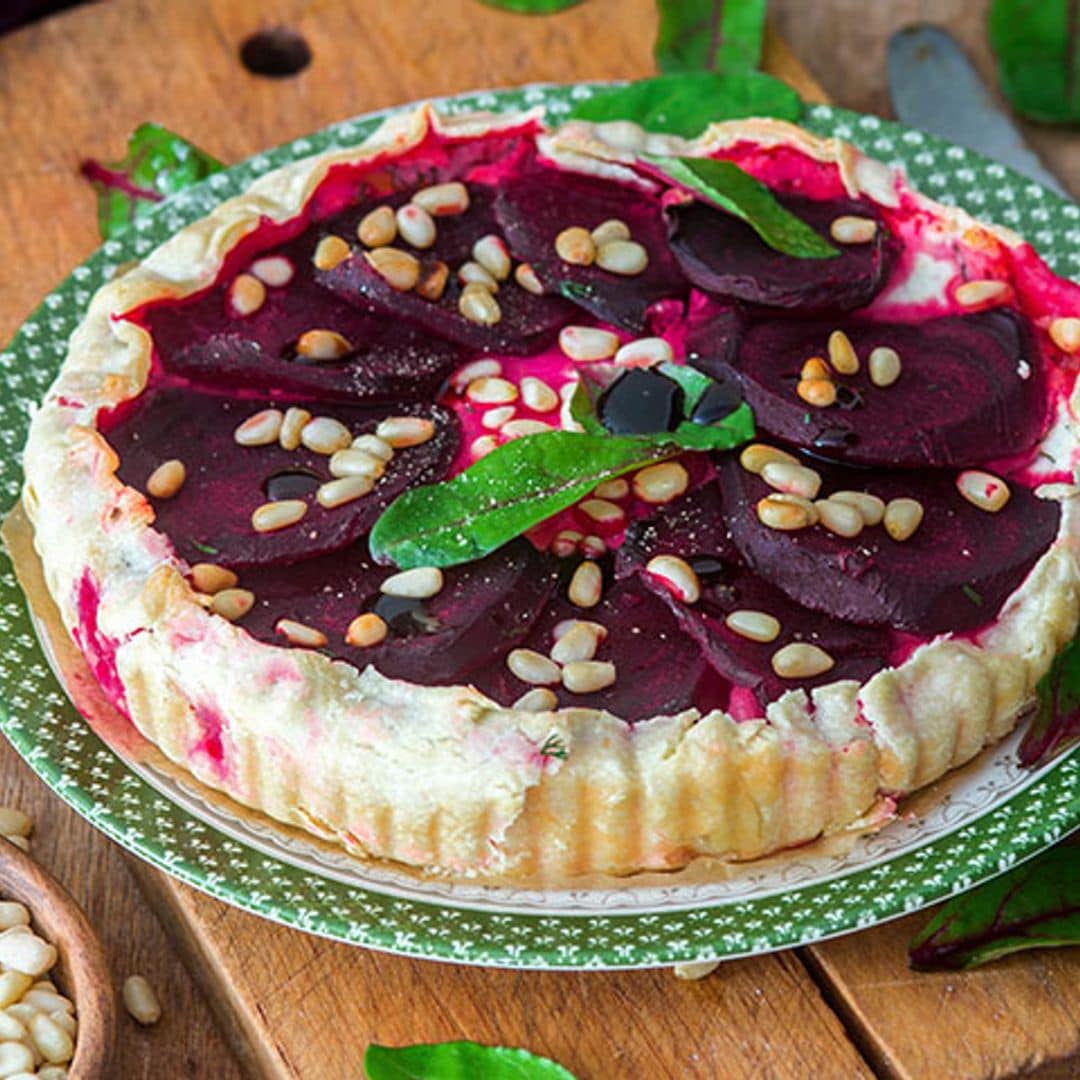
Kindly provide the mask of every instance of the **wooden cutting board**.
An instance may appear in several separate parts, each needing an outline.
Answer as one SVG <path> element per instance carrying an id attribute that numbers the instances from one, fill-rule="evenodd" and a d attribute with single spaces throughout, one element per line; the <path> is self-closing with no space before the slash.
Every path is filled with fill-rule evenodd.
<path id="1" fill-rule="evenodd" d="M 924 915 L 813 948 L 730 963 L 704 982 L 682 983 L 665 971 L 600 974 L 530 973 L 461 968 L 370 953 L 287 930 L 236 911 L 139 864 L 131 864 L 143 889 L 210 999 L 236 1051 L 254 1076 L 324 1080 L 359 1077 L 363 1049 L 369 1042 L 400 1043 L 462 1038 L 527 1047 L 558 1059 L 580 1077 L 735 1077 L 990 1076 L 1041 1066 L 1040 1075 L 1080 1074 L 1080 957 L 1074 952 L 1019 958 L 969 976 L 916 976 L 907 970 L 903 946 Z M 189 134 L 227 162 L 347 116 L 426 95 L 525 82 L 639 76 L 650 71 L 655 18 L 652 0 L 592 0 L 558 17 L 530 18 L 496 11 L 470 0 L 158 0 L 112 0 L 58 17 L 0 43 L 0 79 L 13 90 L 0 94 L 0 128 L 20 151 L 1 174 L 0 335 L 6 337 L 55 279 L 96 246 L 92 202 L 74 171 L 80 155 L 119 156 L 129 130 L 150 117 Z M 312 65 L 294 78 L 274 80 L 249 75 L 237 60 L 238 45 L 253 31 L 278 24 L 302 33 L 313 53 Z M 221 1077 L 232 1074 L 211 1041 L 189 1041 L 186 1060 L 179 1049 L 157 1076 Z M 769 39 L 765 65 L 816 101 L 824 95 L 780 42 Z M 183 1015 L 197 1023 L 197 1009 L 189 1002 Z M 105 841 L 79 834 L 88 849 Z"/>

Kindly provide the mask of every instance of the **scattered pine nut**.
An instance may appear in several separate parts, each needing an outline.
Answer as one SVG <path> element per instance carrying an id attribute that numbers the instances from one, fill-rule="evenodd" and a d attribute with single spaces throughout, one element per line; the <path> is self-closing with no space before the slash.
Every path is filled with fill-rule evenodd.
<path id="1" fill-rule="evenodd" d="M 846 490 L 834 492 L 828 496 L 831 501 L 846 503 L 857 508 L 862 516 L 864 524 L 868 526 L 875 526 L 881 523 L 885 512 L 885 504 L 883 500 L 874 495 L 864 492 Z"/>
<path id="2" fill-rule="evenodd" d="M 562 675 L 559 665 L 540 653 L 530 649 L 519 648 L 511 651 L 506 658 L 507 667 L 516 678 L 531 685 L 554 685 L 561 681 Z"/>
<path id="3" fill-rule="evenodd" d="M 293 264 L 287 257 L 280 255 L 272 255 L 258 258 L 249 267 L 250 273 L 266 285 L 273 288 L 281 288 L 290 283 L 296 273 Z"/>
<path id="4" fill-rule="evenodd" d="M 209 563 L 199 563 L 192 566 L 191 570 L 192 582 L 196 590 L 207 595 L 214 595 L 228 588 L 235 588 L 238 582 L 238 577 L 234 572 L 218 565 Z"/>
<path id="5" fill-rule="evenodd" d="M 412 254 L 393 247 L 386 246 L 376 248 L 365 253 L 364 257 L 375 272 L 386 281 L 389 286 L 397 291 L 406 292 L 412 290 L 416 285 L 420 276 L 420 264 L 418 259 Z"/>
<path id="6" fill-rule="evenodd" d="M 761 474 L 766 464 L 773 462 L 784 462 L 794 465 L 799 464 L 798 459 L 789 453 L 774 447 L 759 443 L 754 443 L 745 447 L 740 454 L 740 464 L 747 471 L 757 475 Z"/>
<path id="7" fill-rule="evenodd" d="M 399 416 L 386 418 L 377 425 L 375 434 L 392 450 L 411 447 L 425 443 L 434 437 L 435 425 L 433 421 L 425 417 Z"/>
<path id="8" fill-rule="evenodd" d="M 827 499 L 817 501 L 814 505 L 818 512 L 819 523 L 830 532 L 845 538 L 854 538 L 862 532 L 865 523 L 862 515 L 857 507 L 838 500 Z"/>
<path id="9" fill-rule="evenodd" d="M 728 614 L 724 624 L 733 632 L 749 640 L 761 643 L 773 642 L 779 635 L 781 628 L 780 621 L 768 613 L 746 609 L 739 609 Z"/>
<path id="10" fill-rule="evenodd" d="M 885 507 L 883 522 L 885 530 L 894 541 L 902 542 L 910 538 L 918 528 L 924 517 L 924 507 L 915 499 L 902 497 L 891 500 Z"/>
<path id="11" fill-rule="evenodd" d="M 481 418 L 482 426 L 489 430 L 498 430 L 515 416 L 516 410 L 512 404 L 489 409 L 484 412 Z"/>
<path id="12" fill-rule="evenodd" d="M 845 215 L 834 219 L 830 226 L 830 234 L 833 240 L 842 244 L 861 244 L 870 242 L 875 238 L 877 231 L 877 223 L 874 219 Z"/>
<path id="13" fill-rule="evenodd" d="M 835 371 L 843 375 L 855 375 L 859 370 L 860 364 L 855 349 L 848 335 L 843 330 L 835 330 L 830 335 L 828 342 L 828 351 L 830 363 Z"/>
<path id="14" fill-rule="evenodd" d="M 280 618 L 275 625 L 275 632 L 286 638 L 291 644 L 311 648 L 320 648 L 325 646 L 328 640 L 325 634 L 315 628 L 288 618 Z"/>
<path id="15" fill-rule="evenodd" d="M 793 642 L 778 649 L 771 658 L 771 665 L 775 673 L 782 678 L 792 679 L 801 678 L 811 678 L 828 671 L 835 665 L 835 661 L 826 651 L 811 643 Z"/>
<path id="16" fill-rule="evenodd" d="M 825 360 L 820 357 L 811 357 L 805 361 L 801 369 L 800 378 L 803 380 L 831 380 L 831 373 Z"/>
<path id="17" fill-rule="evenodd" d="M 587 559 L 598 559 L 604 556 L 608 550 L 606 542 L 600 536 L 589 534 L 584 536 L 580 542 L 579 547 L 580 553 Z"/>
<path id="18" fill-rule="evenodd" d="M 415 287 L 415 292 L 424 299 L 435 303 L 442 298 L 449 278 L 449 266 L 441 260 L 436 261 L 422 265 L 419 279 Z"/>
<path id="19" fill-rule="evenodd" d="M 572 265 L 585 266 L 592 265 L 596 257 L 597 251 L 596 245 L 589 231 L 581 227 L 575 226 L 562 230 L 555 239 L 555 249 L 560 259 Z"/>
<path id="20" fill-rule="evenodd" d="M 834 404 L 836 400 L 837 393 L 835 384 L 825 379 L 803 379 L 797 385 L 797 393 L 800 399 L 815 407 L 826 408 Z"/>
<path id="21" fill-rule="evenodd" d="M 509 404 L 516 401 L 519 393 L 517 387 L 513 382 L 498 376 L 481 376 L 468 384 L 465 395 L 469 400 L 477 404 L 492 405 L 500 405 Z"/>
<path id="22" fill-rule="evenodd" d="M 557 705 L 557 698 L 551 690 L 543 687 L 535 687 L 524 694 L 513 703 L 512 708 L 529 712 L 542 712 L 554 710 Z"/>
<path id="23" fill-rule="evenodd" d="M 381 477 L 385 471 L 385 462 L 366 451 L 358 448 L 355 444 L 351 447 L 340 450 L 333 454 L 329 463 L 329 472 L 336 478 L 362 476 L 370 478 L 373 482 Z"/>
<path id="24" fill-rule="evenodd" d="M 674 361 L 674 351 L 668 341 L 661 337 L 645 337 L 622 344 L 615 355 L 615 362 L 621 366 L 636 367 L 652 366 L 661 363 Z"/>
<path id="25" fill-rule="evenodd" d="M 757 503 L 756 510 L 759 519 L 766 527 L 782 531 L 791 531 L 809 527 L 817 522 L 817 511 L 811 502 L 804 498 L 783 493 L 766 496 Z"/>
<path id="26" fill-rule="evenodd" d="M 635 276 L 644 272 L 648 265 L 648 253 L 641 244 L 631 240 L 617 240 L 606 243 L 597 249 L 595 260 L 596 265 L 606 271 L 622 276 Z"/>
<path id="27" fill-rule="evenodd" d="M 546 433 L 553 430 L 550 424 L 529 418 L 510 420 L 502 426 L 502 434 L 510 439 L 531 435 Z"/>
<path id="28" fill-rule="evenodd" d="M 584 621 L 574 621 L 556 641 L 550 651 L 550 658 L 559 664 L 593 659 L 601 640 L 596 628 L 597 624 Z"/>
<path id="29" fill-rule="evenodd" d="M 271 532 L 292 526 L 304 518 L 307 511 L 307 503 L 299 499 L 285 499 L 265 503 L 256 508 L 251 515 L 251 524 L 254 530 L 261 533 Z"/>
<path id="30" fill-rule="evenodd" d="M 502 319 L 501 308 L 490 290 L 479 284 L 471 283 L 465 286 L 460 295 L 458 305 L 459 313 L 469 321 L 482 326 L 494 326 Z"/>
<path id="31" fill-rule="evenodd" d="M 146 488 L 149 495 L 158 499 L 169 499 L 177 495 L 183 486 L 186 478 L 186 469 L 182 461 L 178 459 L 171 459 L 158 466 L 151 474 L 147 481 Z"/>
<path id="32" fill-rule="evenodd" d="M 362 434 L 353 438 L 352 448 L 362 451 L 378 459 L 384 463 L 388 463 L 394 456 L 394 448 L 383 438 L 374 434 Z M 432 430 L 434 434 L 434 424 Z"/>
<path id="33" fill-rule="evenodd" d="M 351 249 L 348 243 L 341 237 L 334 235 L 323 236 L 318 244 L 313 255 L 313 262 L 317 269 L 324 271 L 330 271 L 350 256 Z"/>
<path id="34" fill-rule="evenodd" d="M 470 445 L 470 454 L 474 460 L 478 460 L 495 450 L 499 444 L 497 438 L 492 435 L 485 435 L 477 438 Z"/>
<path id="35" fill-rule="evenodd" d="M 689 482 L 689 476 L 684 466 L 675 460 L 651 465 L 637 471 L 633 477 L 633 490 L 638 499 L 653 505 L 662 505 L 670 502 L 682 495 L 687 489 Z"/>
<path id="36" fill-rule="evenodd" d="M 139 1023 L 145 1026 L 154 1025 L 161 1017 L 161 1008 L 156 994 L 147 980 L 142 975 L 132 975 L 125 980 L 122 990 L 123 1002 L 129 1014 Z"/>
<path id="37" fill-rule="evenodd" d="M 616 334 L 596 327 L 576 326 L 566 326 L 560 331 L 558 339 L 560 348 L 565 355 L 576 362 L 591 362 L 611 358 L 616 354 L 620 343 Z"/>
<path id="38" fill-rule="evenodd" d="M 499 292 L 499 284 L 493 275 L 480 263 L 470 260 L 462 264 L 459 268 L 457 274 L 458 281 L 464 286 L 472 284 L 478 285 L 486 289 L 493 294 Z"/>
<path id="39" fill-rule="evenodd" d="M 1051 339 L 1057 348 L 1069 354 L 1080 352 L 1080 318 L 1074 317 L 1060 317 L 1053 320 L 1050 324 L 1048 330 Z"/>
<path id="40" fill-rule="evenodd" d="M 535 295 L 543 295 L 545 291 L 542 283 L 532 266 L 526 263 L 520 263 L 514 271 L 514 279 L 520 287 Z"/>
<path id="41" fill-rule="evenodd" d="M 330 509 L 349 503 L 371 492 L 376 482 L 372 474 L 355 474 L 337 478 L 321 484 L 316 492 L 316 499 L 320 506 Z"/>
<path id="42" fill-rule="evenodd" d="M 616 669 L 614 664 L 608 661 L 583 660 L 585 661 L 573 661 L 565 665 L 562 670 L 562 684 L 569 692 L 580 694 L 594 693 L 607 688 L 616 682 Z"/>
<path id="43" fill-rule="evenodd" d="M 510 277 L 512 264 L 507 248 L 502 238 L 494 234 L 488 234 L 475 241 L 471 252 L 473 259 L 498 281 L 503 281 Z"/>
<path id="44" fill-rule="evenodd" d="M 236 276 L 229 289 L 229 303 L 233 312 L 240 317 L 247 317 L 257 312 L 264 304 L 266 297 L 266 291 L 265 286 L 261 280 L 253 275 L 243 273 Z"/>
<path id="45" fill-rule="evenodd" d="M 338 420 L 328 417 L 315 417 L 302 427 L 300 437 L 302 445 L 313 452 L 328 456 L 339 450 L 352 446 L 352 436 L 348 428 Z"/>
<path id="46" fill-rule="evenodd" d="M 241 423 L 234 431 L 234 441 L 241 446 L 252 447 L 268 445 L 278 440 L 284 416 L 278 409 L 265 409 L 254 414 Z"/>
<path id="47" fill-rule="evenodd" d="M 284 449 L 290 451 L 296 450 L 301 444 L 302 431 L 312 419 L 312 415 L 308 410 L 298 407 L 289 407 L 284 415 L 278 437 L 279 445 Z"/>
<path id="48" fill-rule="evenodd" d="M 628 497 L 630 486 L 627 480 L 621 476 L 598 484 L 593 493 L 597 498 L 618 500 Z"/>
<path id="49" fill-rule="evenodd" d="M 579 545 L 583 538 L 583 534 L 573 530 L 562 530 L 552 541 L 550 547 L 552 554 L 559 558 L 567 558 L 576 553 Z"/>
<path id="50" fill-rule="evenodd" d="M 420 189 L 412 195 L 411 201 L 435 217 L 456 215 L 465 212 L 470 204 L 469 194 L 465 185 L 459 181 L 451 181 L 430 186 Z"/>
<path id="51" fill-rule="evenodd" d="M 868 372 L 872 384 L 880 388 L 886 388 L 892 385 L 899 379 L 901 372 L 901 360 L 896 350 L 886 346 L 879 346 L 872 350 L 868 359 Z"/>
<path id="52" fill-rule="evenodd" d="M 594 522 L 608 525 L 621 524 L 625 519 L 626 515 L 624 510 L 616 504 L 601 498 L 590 498 L 582 501 L 579 505 L 579 511 Z"/>
<path id="53" fill-rule="evenodd" d="M 957 287 L 953 296 L 962 307 L 976 307 L 984 305 L 1006 302 L 1012 295 L 1012 288 L 1008 282 L 987 279 L 966 282 Z"/>
<path id="54" fill-rule="evenodd" d="M 374 613 L 363 613 L 352 620 L 347 629 L 345 640 L 351 646 L 363 648 L 372 647 L 381 643 L 387 637 L 388 627 L 385 621 L 378 615 Z"/>
<path id="55" fill-rule="evenodd" d="M 559 398 L 553 389 L 544 381 L 534 376 L 526 376 L 521 379 L 520 387 L 522 403 L 535 412 L 544 413 L 553 411 L 559 407 Z"/>
<path id="56" fill-rule="evenodd" d="M 660 580 L 677 599 L 686 604 L 695 604 L 700 597 L 700 583 L 697 575 L 693 568 L 686 560 L 674 555 L 658 555 L 649 560 L 646 566 L 646 572 Z"/>
<path id="57" fill-rule="evenodd" d="M 615 241 L 625 241 L 631 239 L 631 232 L 626 223 L 619 219 L 608 219 L 593 229 L 590 234 L 594 243 L 598 249 L 608 243 Z"/>
<path id="58" fill-rule="evenodd" d="M 691 981 L 702 979 L 716 970 L 720 965 L 721 961 L 717 960 L 697 961 L 674 965 L 673 972 L 677 979 Z"/>
<path id="59" fill-rule="evenodd" d="M 312 329 L 303 333 L 297 341 L 296 352 L 306 359 L 317 361 L 336 361 L 347 355 L 354 347 L 342 334 L 326 329 Z"/>
<path id="60" fill-rule="evenodd" d="M 398 234 L 400 238 L 414 248 L 424 250 L 430 248 L 435 243 L 437 232 L 434 221 L 429 213 L 421 206 L 411 202 L 398 208 L 395 214 Z"/>
<path id="61" fill-rule="evenodd" d="M 800 496 L 812 500 L 816 498 L 820 490 L 822 481 L 820 474 L 813 469 L 802 465 L 785 462 L 768 462 L 763 467 L 760 475 L 769 486 L 779 491 Z"/>
<path id="62" fill-rule="evenodd" d="M 601 568 L 593 562 L 584 561 L 576 567 L 568 588 L 568 597 L 571 603 L 580 608 L 590 608 L 599 603 L 602 596 L 603 581 Z"/>
<path id="63" fill-rule="evenodd" d="M 980 509 L 990 513 L 995 513 L 1001 510 L 1009 500 L 1011 492 L 1004 480 L 981 470 L 963 470 L 956 479 L 957 489 L 966 500 Z"/>
<path id="64" fill-rule="evenodd" d="M 358 238 L 366 247 L 375 248 L 387 246 L 393 243 L 397 236 L 397 222 L 395 214 L 391 207 L 383 205 L 368 212 L 359 222 L 357 232 Z"/>
<path id="65" fill-rule="evenodd" d="M 379 589 L 385 595 L 405 598 L 426 599 L 436 595 L 443 589 L 444 577 L 441 569 L 434 567 L 419 567 L 397 573 L 384 580 Z"/>

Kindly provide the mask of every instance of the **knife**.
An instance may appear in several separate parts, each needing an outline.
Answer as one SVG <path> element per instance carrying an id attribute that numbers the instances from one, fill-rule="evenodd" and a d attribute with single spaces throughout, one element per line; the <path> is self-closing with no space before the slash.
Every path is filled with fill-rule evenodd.
<path id="1" fill-rule="evenodd" d="M 1012 120 L 1000 106 L 955 39 L 944 29 L 930 25 L 915 25 L 898 30 L 891 36 L 888 47 L 888 80 L 894 111 L 901 122 L 988 156 L 1021 173 L 1071 201 L 1073 196 L 1046 168 L 1027 144 Z"/>

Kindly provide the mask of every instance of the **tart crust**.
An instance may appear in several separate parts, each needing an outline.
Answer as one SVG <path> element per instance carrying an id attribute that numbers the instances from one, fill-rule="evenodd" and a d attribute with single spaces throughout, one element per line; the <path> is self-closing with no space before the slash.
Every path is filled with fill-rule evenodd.
<path id="1" fill-rule="evenodd" d="M 888 819 L 898 797 L 940 778 L 1010 731 L 1033 702 L 1035 684 L 1076 631 L 1080 610 L 1080 506 L 1074 485 L 1044 484 L 1038 494 L 1062 502 L 1060 534 L 989 628 L 974 641 L 941 637 L 861 685 L 848 681 L 788 693 L 768 706 L 765 719 L 737 722 L 721 711 L 658 717 L 631 725 L 605 712 L 576 708 L 537 713 L 500 707 L 470 687 L 424 687 L 362 671 L 312 651 L 266 645 L 206 609 L 143 495 L 118 480 L 116 455 L 95 427 L 96 414 L 140 394 L 151 372 L 151 343 L 146 331 L 119 316 L 153 300 L 182 297 L 211 285 L 228 252 L 264 220 L 283 222 L 298 214 L 332 166 L 401 153 L 435 131 L 466 137 L 524 125 L 542 132 L 540 115 L 442 117 L 427 105 L 389 120 L 360 147 L 305 159 L 274 172 L 177 234 L 135 267 L 100 290 L 72 338 L 62 370 L 30 427 L 24 496 L 47 581 L 66 626 L 105 689 L 143 735 L 201 781 L 272 817 L 342 844 L 351 852 L 456 874 L 551 877 L 680 867 L 701 854 L 741 860 Z M 790 147 L 821 162 L 836 163 L 847 191 L 893 207 L 901 197 L 919 199 L 951 241 L 976 255 L 1021 246 L 1019 237 L 913 194 L 897 172 L 835 139 L 821 139 L 777 120 L 714 124 L 697 141 L 647 134 L 630 124 L 572 124 L 538 136 L 543 150 L 562 166 L 641 183 L 628 166 L 638 151 L 706 155 L 739 143 Z M 1074 392 L 1047 438 L 1060 460 L 1077 448 Z M 567 753 L 561 758 L 543 751 L 554 735 Z"/>

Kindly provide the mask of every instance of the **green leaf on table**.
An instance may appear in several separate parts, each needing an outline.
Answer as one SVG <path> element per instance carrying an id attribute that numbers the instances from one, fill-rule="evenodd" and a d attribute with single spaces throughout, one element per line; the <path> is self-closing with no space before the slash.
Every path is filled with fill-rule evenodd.
<path id="1" fill-rule="evenodd" d="M 481 0 L 489 6 L 520 14 L 553 14 L 571 8 L 583 2 L 583 0 Z"/>
<path id="2" fill-rule="evenodd" d="M 115 237 L 130 228 L 135 219 L 149 211 L 158 202 L 224 168 L 223 164 L 182 137 L 155 123 L 144 123 L 137 128 L 130 138 L 124 160 L 106 165 L 90 158 L 83 162 L 79 171 L 97 188 L 99 230 L 103 240 Z"/>
<path id="3" fill-rule="evenodd" d="M 654 50 L 658 70 L 663 73 L 687 71 L 747 70 L 757 68 L 760 63 L 765 22 L 766 0 L 657 0 L 660 20 Z"/>
<path id="4" fill-rule="evenodd" d="M 569 117 L 599 123 L 628 119 L 651 131 L 693 137 L 701 132 L 711 122 L 757 116 L 768 116 L 791 121 L 797 120 L 802 112 L 802 102 L 797 92 L 787 84 L 761 72 L 743 71 L 732 73 L 691 72 L 662 75 L 599 91 L 573 108 Z"/>
<path id="5" fill-rule="evenodd" d="M 648 156 L 647 160 L 669 179 L 687 189 L 706 201 L 740 218 L 753 228 L 767 245 L 784 254 L 800 258 L 833 258 L 841 253 L 807 224 L 780 204 L 768 188 L 731 162 L 705 158 Z"/>
<path id="6" fill-rule="evenodd" d="M 1080 741 L 1080 635 L 1056 657 L 1049 670 L 1037 684 L 1038 709 L 1025 734 L 1019 750 L 1020 763 L 1026 766 L 1034 766 L 1044 763 Z"/>
<path id="7" fill-rule="evenodd" d="M 946 903 L 910 945 L 909 954 L 912 966 L 918 970 L 954 970 L 971 968 L 1021 950 L 1080 944 L 1080 853 L 1075 842 L 1067 842 L 974 890 Z"/>
<path id="8" fill-rule="evenodd" d="M 386 1047 L 375 1044 L 369 1045 L 364 1057 L 364 1067 L 368 1080 L 574 1080 L 573 1074 L 553 1061 L 521 1049 L 483 1046 L 468 1040 L 433 1044 L 423 1044 L 401 1047 Z"/>
<path id="9" fill-rule="evenodd" d="M 1051 123 L 1080 123 L 1080 0 L 994 0 L 989 11 L 989 40 L 998 59 L 1001 88 L 1017 111 L 1034 120 Z"/>

